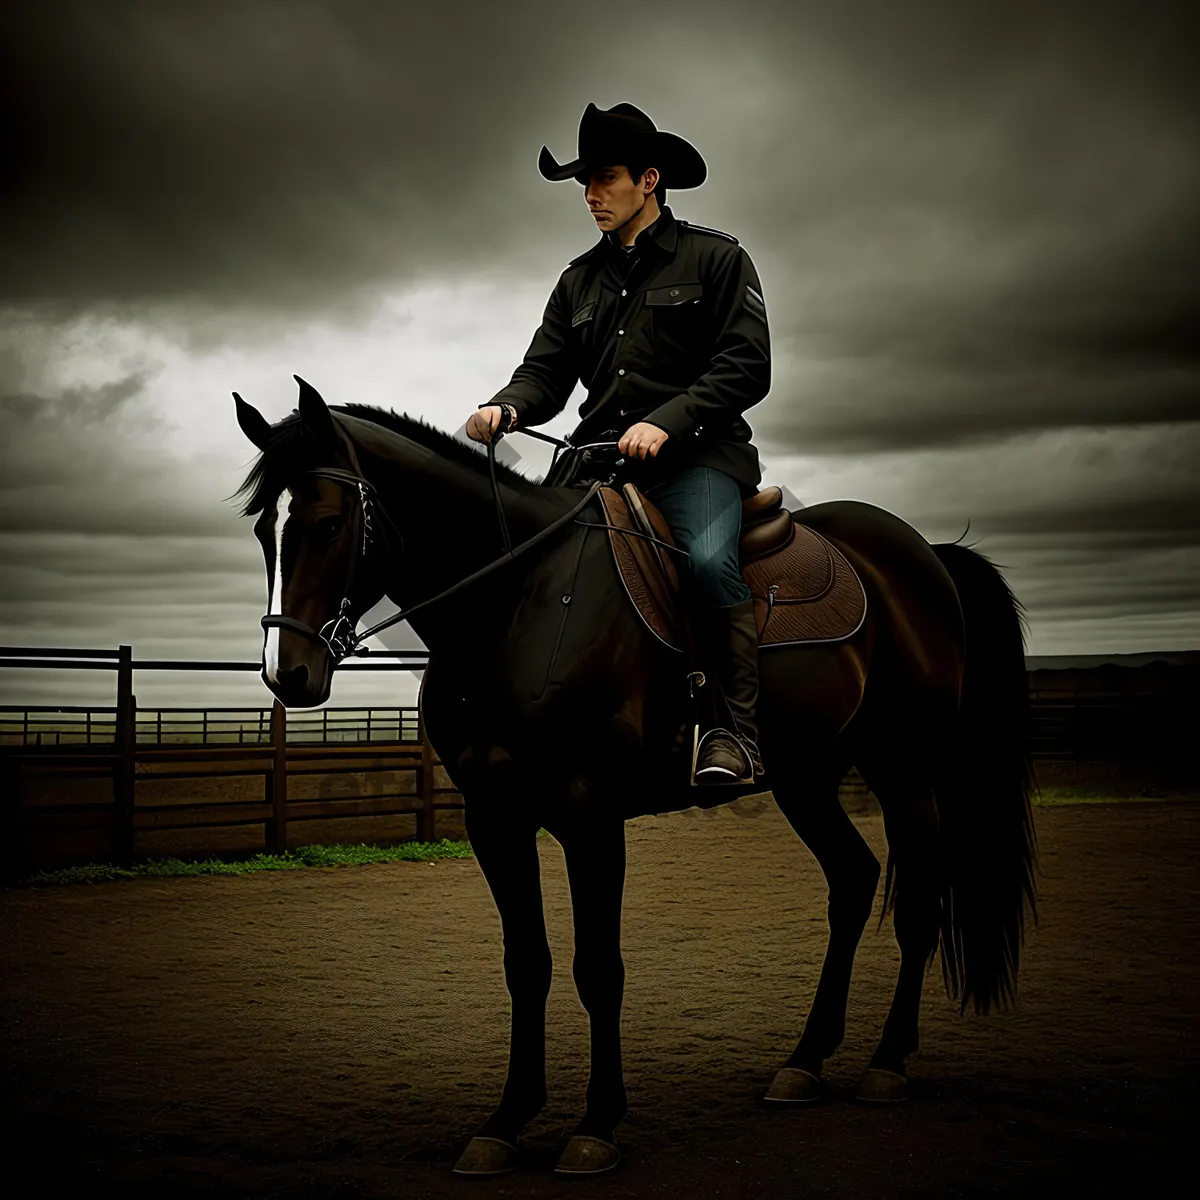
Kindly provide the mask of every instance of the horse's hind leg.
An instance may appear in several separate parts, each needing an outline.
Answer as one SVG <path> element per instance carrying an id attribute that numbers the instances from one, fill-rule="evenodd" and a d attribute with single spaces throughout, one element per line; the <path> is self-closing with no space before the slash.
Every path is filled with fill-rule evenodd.
<path id="1" fill-rule="evenodd" d="M 773 780 L 773 794 L 780 809 L 821 866 L 829 888 L 828 915 L 829 939 L 817 989 L 800 1041 L 764 1096 L 765 1102 L 796 1103 L 818 1099 L 823 1093 L 820 1077 L 824 1061 L 833 1054 L 844 1038 L 849 987 L 855 954 L 873 905 L 880 872 L 879 862 L 840 804 L 838 793 L 845 768 L 830 766 L 815 778 Z"/>
<path id="2" fill-rule="evenodd" d="M 862 767 L 863 775 L 881 803 L 893 872 L 894 928 L 902 959 L 894 997 L 882 1036 L 855 1098 L 880 1104 L 906 1099 L 908 1094 L 905 1061 L 918 1048 L 920 1003 L 925 971 L 937 949 L 941 922 L 940 867 L 938 856 L 938 816 L 932 783 L 924 769 L 914 766 L 906 774 L 894 761 L 885 772 Z"/>

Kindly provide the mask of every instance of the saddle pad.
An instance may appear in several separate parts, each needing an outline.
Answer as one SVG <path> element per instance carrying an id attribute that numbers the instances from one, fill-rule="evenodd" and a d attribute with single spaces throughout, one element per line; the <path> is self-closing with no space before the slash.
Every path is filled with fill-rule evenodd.
<path id="1" fill-rule="evenodd" d="M 806 526 L 796 523 L 794 540 L 784 549 L 749 564 L 741 571 L 752 593 L 760 646 L 788 645 L 806 642 L 843 640 L 858 631 L 866 615 L 866 597 L 860 579 L 845 556 L 834 545 Z"/>
<path id="2" fill-rule="evenodd" d="M 866 599 L 860 582 L 849 561 L 831 543 L 807 527 L 796 523 L 795 535 L 786 547 L 742 567 L 742 575 L 751 590 L 761 646 L 794 644 L 799 642 L 841 640 L 857 631 L 865 617 Z M 627 502 L 629 498 L 608 487 L 599 491 L 605 522 L 616 527 L 607 534 L 625 591 L 646 627 L 670 649 L 683 650 L 683 610 L 676 556 L 633 534 L 616 531 L 643 528 Z M 664 518 L 651 503 L 635 494 L 632 499 L 641 501 L 641 517 L 659 537 L 674 544 Z"/>

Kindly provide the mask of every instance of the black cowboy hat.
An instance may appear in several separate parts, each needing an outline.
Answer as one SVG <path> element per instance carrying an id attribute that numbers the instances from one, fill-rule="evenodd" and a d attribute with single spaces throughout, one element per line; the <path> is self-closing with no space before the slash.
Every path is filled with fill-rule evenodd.
<path id="1" fill-rule="evenodd" d="M 607 110 L 600 110 L 594 103 L 589 103 L 580 121 L 577 160 L 560 165 L 545 145 L 540 152 L 538 164 L 540 173 L 548 180 L 561 181 L 572 178 L 586 185 L 594 168 L 620 162 L 628 158 L 642 159 L 659 170 L 664 186 L 675 189 L 696 188 L 705 181 L 708 167 L 699 153 L 688 141 L 675 134 L 658 130 L 649 116 L 631 104 L 620 103 Z"/>

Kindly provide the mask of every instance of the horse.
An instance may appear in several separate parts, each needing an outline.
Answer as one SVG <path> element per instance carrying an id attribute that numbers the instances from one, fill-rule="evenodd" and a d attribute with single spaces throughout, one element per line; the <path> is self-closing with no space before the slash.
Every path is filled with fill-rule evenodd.
<path id="1" fill-rule="evenodd" d="M 501 1098 L 454 1164 L 459 1175 L 500 1175 L 517 1166 L 519 1134 L 546 1104 L 545 1022 L 552 963 L 542 906 L 536 835 L 543 828 L 561 844 L 568 874 L 575 939 L 572 975 L 591 1030 L 586 1109 L 554 1168 L 559 1175 L 599 1175 L 621 1161 L 615 1133 L 627 1110 L 619 1027 L 624 981 L 620 933 L 627 819 L 718 804 L 766 791 L 819 863 L 827 882 L 829 938 L 815 995 L 797 1044 L 762 1095 L 763 1104 L 804 1105 L 827 1096 L 821 1068 L 843 1040 L 853 959 L 877 896 L 881 865 L 838 801 L 841 780 L 855 766 L 881 805 L 888 848 L 882 912 L 892 912 L 901 961 L 890 1011 L 855 1098 L 884 1105 L 907 1098 L 906 1058 L 917 1049 L 922 980 L 939 949 L 945 989 L 963 1014 L 1005 1008 L 1014 1000 L 1027 913 L 1037 920 L 1024 612 L 999 570 L 983 555 L 958 543 L 932 545 L 898 516 L 860 501 L 830 501 L 791 514 L 837 547 L 855 568 L 868 600 L 859 631 L 839 641 L 760 648 L 759 745 L 766 774 L 741 787 L 689 787 L 690 714 L 677 653 L 650 634 L 622 589 L 596 491 L 532 480 L 422 421 L 364 404 L 329 405 L 300 378 L 299 407 L 275 426 L 234 392 L 239 427 L 261 452 L 238 490 L 264 552 L 269 588 L 261 678 L 285 707 L 311 707 L 327 700 L 337 663 L 358 644 L 357 621 L 385 595 L 404 610 L 430 653 L 418 700 L 427 736 L 463 799 L 466 832 L 502 919 L 504 976 L 511 1001 L 511 1049 Z"/>

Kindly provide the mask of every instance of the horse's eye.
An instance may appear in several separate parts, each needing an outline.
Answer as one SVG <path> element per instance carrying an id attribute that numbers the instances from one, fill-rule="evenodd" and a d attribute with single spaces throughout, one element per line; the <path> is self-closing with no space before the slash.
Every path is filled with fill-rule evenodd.
<path id="1" fill-rule="evenodd" d="M 314 534 L 322 540 L 331 541 L 337 538 L 342 531 L 343 521 L 341 517 L 336 515 L 320 519 L 314 525 Z"/>

